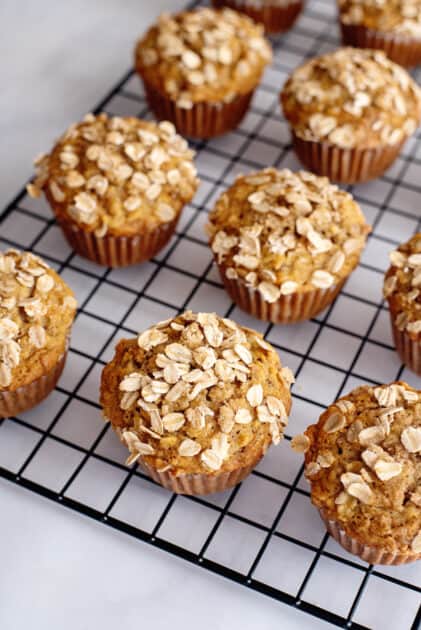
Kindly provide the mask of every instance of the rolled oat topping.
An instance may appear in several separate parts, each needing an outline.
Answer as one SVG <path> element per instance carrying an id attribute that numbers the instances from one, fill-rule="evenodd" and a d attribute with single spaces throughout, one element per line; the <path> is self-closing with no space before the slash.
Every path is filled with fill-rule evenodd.
<path id="1" fill-rule="evenodd" d="M 401 331 L 405 331 L 413 339 L 418 339 L 421 328 L 421 297 L 420 293 L 421 283 L 421 232 L 412 237 L 409 241 L 390 253 L 391 266 L 385 276 L 383 291 L 384 295 L 387 300 L 397 328 Z"/>
<path id="2" fill-rule="evenodd" d="M 229 465 L 228 460 L 238 464 L 250 450 L 266 449 L 270 442 L 278 443 L 282 435 L 290 405 L 289 387 L 292 379 L 289 370 L 281 367 L 277 353 L 253 331 L 241 327 L 230 320 L 211 314 L 186 312 L 173 320 L 160 323 L 140 334 L 137 340 L 120 342 L 115 359 L 105 368 L 102 382 L 101 401 L 105 412 L 130 450 L 129 463 L 135 462 L 140 455 L 151 455 L 154 467 L 159 470 L 168 466 L 175 473 L 216 471 Z"/>
<path id="3" fill-rule="evenodd" d="M 367 544 L 393 550 L 407 551 L 414 548 L 414 543 L 421 530 L 420 498 L 421 494 L 421 395 L 404 382 L 397 382 L 377 387 L 359 387 L 330 407 L 321 417 L 317 425 L 310 426 L 303 436 L 295 438 L 298 444 L 303 444 L 306 455 L 306 474 L 312 484 L 312 499 L 315 504 L 329 513 L 329 518 L 339 521 L 351 536 L 356 534 Z M 327 458 L 331 461 L 326 467 L 321 464 Z"/>
<path id="4" fill-rule="evenodd" d="M 418 38 L 421 37 L 421 0 L 339 0 L 339 6 L 341 14 L 341 21 L 346 24 L 361 25 L 371 29 L 386 32 L 398 33 Z"/>
<path id="5" fill-rule="evenodd" d="M 282 295 L 288 295 L 298 291 L 332 287 L 349 274 L 358 262 L 369 228 L 358 205 L 349 194 L 330 184 L 328 179 L 305 172 L 294 173 L 286 169 L 280 171 L 270 168 L 261 172 L 239 177 L 231 188 L 221 196 L 211 214 L 208 228 L 212 250 L 219 265 L 223 265 L 229 278 L 239 278 L 248 286 L 257 289 L 267 302 L 275 302 Z"/>
<path id="6" fill-rule="evenodd" d="M 55 272 L 40 258 L 28 252 L 21 252 L 11 249 L 0 254 L 0 390 L 15 388 L 23 384 L 30 369 L 36 372 L 38 368 L 42 368 L 42 357 L 46 357 L 52 346 L 57 345 L 64 351 L 65 340 L 77 305 L 72 293 Z M 57 321 L 59 311 L 61 320 Z"/>
<path id="7" fill-rule="evenodd" d="M 421 115 L 421 93 L 418 86 L 403 68 L 389 60 L 382 51 L 366 50 L 351 48 L 341 48 L 334 52 L 312 59 L 294 71 L 283 89 L 282 102 L 285 116 L 299 137 L 311 141 L 324 141 L 344 149 L 359 148 L 370 148 L 387 145 L 395 145 L 412 135 L 419 123 Z"/>
<path id="8" fill-rule="evenodd" d="M 194 155 L 183 138 L 176 134 L 174 126 L 169 122 L 154 123 L 132 118 L 110 117 L 104 113 L 95 116 L 89 113 L 82 122 L 71 126 L 56 144 L 51 153 L 37 160 L 37 178 L 28 188 L 30 196 L 39 196 L 43 189 L 52 202 L 56 211 L 84 226 L 88 230 L 103 236 L 108 232 L 117 235 L 121 233 L 138 233 L 145 224 L 157 225 L 174 220 L 185 204 L 192 199 L 198 185 L 193 159 Z"/>
<path id="9" fill-rule="evenodd" d="M 154 85 L 157 90 L 166 94 L 177 103 L 178 107 L 189 109 L 197 102 L 230 102 L 237 96 L 251 91 L 257 84 L 265 66 L 272 60 L 271 46 L 263 36 L 263 27 L 256 24 L 246 16 L 229 9 L 215 10 L 204 8 L 175 15 L 162 14 L 157 25 L 151 28 L 146 35 L 138 44 L 136 50 L 136 66 L 141 75 Z"/>

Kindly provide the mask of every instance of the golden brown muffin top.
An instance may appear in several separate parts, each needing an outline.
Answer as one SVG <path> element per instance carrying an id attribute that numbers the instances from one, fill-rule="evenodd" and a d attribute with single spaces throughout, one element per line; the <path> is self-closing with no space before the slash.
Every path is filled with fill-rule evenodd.
<path id="1" fill-rule="evenodd" d="M 421 332 L 421 296 L 420 292 L 421 282 L 421 233 L 417 233 L 406 243 L 401 245 L 395 250 L 390 253 L 391 266 L 386 273 L 383 290 L 384 295 L 387 299 L 396 325 L 399 330 L 406 331 L 411 338 L 418 339 Z"/>
<path id="2" fill-rule="evenodd" d="M 134 235 L 146 228 L 152 228 L 174 220 L 185 204 L 191 200 L 198 186 L 195 167 L 193 161 L 194 153 L 183 138 L 176 133 L 173 124 L 169 122 L 153 123 L 130 117 L 110 117 L 104 113 L 95 116 L 89 113 L 82 122 L 72 125 L 54 146 L 50 154 L 43 156 L 36 161 L 38 172 L 34 183 L 27 188 L 30 195 L 38 196 L 43 189 L 58 215 L 102 236 L 108 233 L 114 235 Z"/>
<path id="3" fill-rule="evenodd" d="M 135 62 L 138 72 L 157 90 L 175 101 L 180 108 L 190 109 L 194 103 L 205 102 L 231 102 L 236 96 L 248 93 L 255 88 L 265 67 L 272 59 L 271 44 L 263 37 L 263 27 L 244 15 L 226 8 L 219 10 L 201 8 L 196 10 L 184 12 L 174 15 L 162 14 L 157 22 L 138 43 L 135 54 Z"/>
<path id="4" fill-rule="evenodd" d="M 331 184 L 327 178 L 302 171 L 294 173 L 288 169 L 280 170 L 269 168 L 260 172 L 239 177 L 231 188 L 221 196 L 210 215 L 208 228 L 211 247 L 218 263 L 223 265 L 229 278 L 239 278 L 249 286 L 257 289 L 267 302 L 273 302 L 283 295 L 333 286 L 349 274 L 357 264 L 370 229 L 359 207 L 350 194 Z"/>
<path id="5" fill-rule="evenodd" d="M 10 249 L 0 255 L 0 391 L 14 390 L 35 380 L 51 369 L 64 352 L 69 331 L 74 318 L 77 304 L 72 292 L 63 280 L 42 260 L 31 253 Z"/>
<path id="6" fill-rule="evenodd" d="M 329 407 L 316 424 L 309 427 L 303 435 L 293 439 L 292 446 L 305 452 L 306 467 L 305 472 L 311 486 L 312 502 L 327 513 L 328 518 L 338 521 L 347 534 L 365 544 L 392 551 L 421 553 L 421 400 L 419 392 L 402 381 L 376 387 L 365 386 L 357 388 Z"/>
<path id="7" fill-rule="evenodd" d="M 311 141 L 325 141 L 342 148 L 367 148 L 397 144 L 413 133 L 419 123 L 421 112 L 421 93 L 418 86 L 403 68 L 389 60 L 383 52 L 366 49 L 341 48 L 335 51 L 310 60 L 293 72 L 282 91 L 281 98 L 285 116 L 299 137 Z"/>
<path id="8" fill-rule="evenodd" d="M 239 326 L 234 322 L 209 313 L 193 313 L 189 311 L 173 319 L 162 322 L 140 334 L 138 339 L 119 341 L 114 359 L 104 368 L 101 387 L 101 402 L 105 417 L 110 421 L 130 450 L 129 465 L 141 456 L 157 470 L 170 470 L 173 474 L 227 471 L 252 462 L 261 456 L 271 442 L 278 443 L 281 438 L 291 404 L 289 388 L 294 378 L 289 368 L 282 368 L 277 352 L 256 332 Z"/>
<path id="9" fill-rule="evenodd" d="M 338 0 L 341 18 L 341 21 L 346 24 L 359 25 L 375 30 L 399 33 L 416 37 L 421 37 L 421 0 Z"/>

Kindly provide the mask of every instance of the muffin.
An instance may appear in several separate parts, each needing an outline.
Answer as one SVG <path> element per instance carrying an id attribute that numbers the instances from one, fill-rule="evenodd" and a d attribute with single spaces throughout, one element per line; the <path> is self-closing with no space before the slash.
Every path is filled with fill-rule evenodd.
<path id="1" fill-rule="evenodd" d="M 279 323 L 290 323 L 314 317 L 332 302 L 357 264 L 370 230 L 359 207 L 350 194 L 340 190 L 326 179 L 309 173 L 269 168 L 260 172 L 239 177 L 231 188 L 220 197 L 209 217 L 208 231 L 212 250 L 224 285 L 232 300 L 245 311 L 263 320 Z"/>
<path id="2" fill-rule="evenodd" d="M 29 194 L 37 197 L 43 190 L 70 245 L 79 255 L 106 266 L 119 267 L 142 262 L 151 258 L 167 244 L 174 232 L 183 207 L 192 199 L 198 186 L 192 151 L 185 140 L 176 134 L 174 126 L 168 121 L 157 124 L 130 117 L 109 117 L 104 112 L 96 116 L 88 114 L 83 121 L 70 127 L 55 145 L 50 154 L 37 159 L 37 178 L 28 187 Z"/>
<path id="3" fill-rule="evenodd" d="M 408 241 L 390 254 L 391 265 L 385 276 L 383 291 L 388 302 L 393 336 L 395 345 L 402 362 L 417 374 L 421 375 L 421 296 L 420 292 L 421 282 L 421 233 L 417 233 Z"/>
<path id="4" fill-rule="evenodd" d="M 309 427 L 304 434 L 293 439 L 292 445 L 297 450 L 305 451 L 305 473 L 311 485 L 311 500 L 318 509 L 331 535 L 346 549 L 372 564 L 401 564 L 421 559 L 421 394 L 402 381 L 387 385 L 359 387 L 329 407 L 316 424 Z"/>
<path id="5" fill-rule="evenodd" d="M 14 416 L 33 407 L 44 399 L 54 388 L 64 367 L 70 333 L 77 305 L 73 293 L 63 280 L 42 260 L 31 253 L 10 249 L 0 254 L 0 418 Z"/>
<path id="6" fill-rule="evenodd" d="M 421 62 L 421 0 L 338 0 L 342 38 L 345 44 L 363 48 L 380 49 L 384 51 L 391 60 L 404 66 L 415 66 Z"/>
<path id="7" fill-rule="evenodd" d="M 213 0 L 213 5 L 218 8 L 225 6 L 244 13 L 257 22 L 262 23 L 267 33 L 272 34 L 280 33 L 289 30 L 293 25 L 303 8 L 304 0 Z"/>
<path id="8" fill-rule="evenodd" d="M 181 134 L 201 138 L 209 138 L 226 133 L 238 126 L 246 112 L 265 67 L 273 59 L 269 42 L 263 36 L 263 27 L 254 23 L 250 18 L 229 9 L 215 10 L 202 8 L 173 15 L 164 14 L 137 44 L 135 54 L 135 67 L 143 81 L 149 105 L 157 118 L 171 120 Z"/>
<path id="9" fill-rule="evenodd" d="M 406 140 L 415 130 L 420 121 L 421 109 L 421 91 L 406 71 L 388 59 L 382 51 L 343 48 L 334 52 L 312 59 L 294 71 L 286 83 L 281 95 L 281 101 L 285 116 L 291 127 L 293 145 L 298 157 L 305 166 L 316 173 L 328 176 L 332 180 L 348 183 L 362 182 L 381 176 L 394 161 Z"/>
<path id="10" fill-rule="evenodd" d="M 177 493 L 198 495 L 222 491 L 237 484 L 252 471 L 272 442 L 276 444 L 280 441 L 291 405 L 289 388 L 294 379 L 289 369 L 282 367 L 276 351 L 256 332 L 239 326 L 231 320 L 207 313 L 195 314 L 189 311 L 170 320 L 162 322 L 140 334 L 138 338 L 119 341 L 113 360 L 103 369 L 100 401 L 106 418 L 130 451 L 128 465 L 138 461 L 146 472 L 157 482 Z"/>

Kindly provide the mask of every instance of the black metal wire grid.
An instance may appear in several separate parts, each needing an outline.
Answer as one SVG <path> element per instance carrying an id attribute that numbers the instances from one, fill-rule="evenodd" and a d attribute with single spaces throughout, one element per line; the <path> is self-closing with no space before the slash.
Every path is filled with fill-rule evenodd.
<path id="1" fill-rule="evenodd" d="M 337 44 L 333 1 L 314 0 L 292 32 L 275 42 L 275 60 L 258 91 L 252 107 L 239 129 L 225 138 L 195 144 L 199 173 L 203 184 L 194 202 L 186 210 L 179 230 L 167 248 L 156 259 L 136 269 L 114 271 L 98 267 L 79 258 L 67 247 L 45 204 L 28 198 L 24 188 L 1 215 L 0 245 L 29 249 L 46 258 L 75 289 L 80 304 L 66 370 L 55 392 L 38 409 L 0 422 L 0 476 L 14 483 L 209 570 L 343 628 L 418 628 L 421 621 L 421 572 L 419 567 L 387 568 L 369 566 L 343 550 L 326 534 L 311 505 L 300 458 L 289 450 L 287 440 L 317 418 L 323 408 L 340 395 L 361 382 L 377 383 L 402 378 L 415 384 L 415 378 L 399 364 L 390 337 L 387 310 L 381 298 L 381 285 L 389 251 L 420 228 L 421 218 L 417 208 L 421 193 L 417 178 L 421 157 L 420 135 L 410 141 L 392 169 L 380 181 L 352 189 L 374 227 L 362 263 L 332 307 L 311 322 L 284 327 L 263 324 L 241 313 L 228 299 L 215 272 L 203 232 L 206 213 L 221 190 L 232 182 L 236 174 L 269 166 L 298 168 L 291 152 L 287 128 L 278 111 L 278 91 L 284 79 L 298 63 Z M 271 451 L 248 479 L 233 490 L 213 497 L 178 497 L 161 488 L 134 467 L 124 466 L 125 451 L 108 427 L 101 424 L 97 395 L 100 370 L 110 357 L 116 340 L 187 308 L 216 311 L 261 330 L 296 373 L 291 433 L 280 447 Z M 130 70 L 94 110 L 150 117 L 138 83 Z"/>

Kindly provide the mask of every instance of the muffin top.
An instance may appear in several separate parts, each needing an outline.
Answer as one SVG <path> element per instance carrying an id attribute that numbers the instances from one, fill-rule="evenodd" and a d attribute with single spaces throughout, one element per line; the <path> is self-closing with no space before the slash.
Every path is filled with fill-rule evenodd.
<path id="1" fill-rule="evenodd" d="M 10 249 L 0 255 L 0 391 L 14 390 L 35 380 L 50 371 L 65 352 L 68 334 L 75 315 L 77 304 L 72 292 L 63 280 L 42 260 L 31 253 Z"/>
<path id="2" fill-rule="evenodd" d="M 244 15 L 226 8 L 219 10 L 202 8 L 192 11 L 184 12 L 174 15 L 163 14 L 156 25 L 150 29 L 136 47 L 135 58 L 136 68 L 143 78 L 157 90 L 175 101 L 178 107 L 189 109 L 196 103 L 205 102 L 231 102 L 236 96 L 248 93 L 255 88 L 265 67 L 272 59 L 271 44 L 263 37 L 263 27 Z"/>
<path id="3" fill-rule="evenodd" d="M 396 325 L 399 330 L 406 331 L 411 338 L 418 339 L 421 332 L 421 295 L 420 291 L 421 283 L 421 232 L 411 238 L 407 243 L 400 245 L 398 249 L 390 253 L 391 266 L 386 273 L 383 290 L 384 296 L 388 299 L 390 308 Z"/>
<path id="4" fill-rule="evenodd" d="M 398 143 L 413 133 L 419 123 L 421 112 L 421 92 L 417 85 L 403 68 L 389 60 L 383 52 L 365 49 L 341 48 L 333 52 L 310 60 L 293 72 L 282 91 L 281 98 L 285 116 L 299 137 L 309 141 L 325 141 L 344 149 L 353 148 L 369 148 Z"/>
<path id="5" fill-rule="evenodd" d="M 153 123 L 130 117 L 110 117 L 104 113 L 95 116 L 89 113 L 83 121 L 70 127 L 60 139 L 49 154 L 41 157 L 36 161 L 38 172 L 34 184 L 29 185 L 28 193 L 36 197 L 44 190 L 58 216 L 76 223 L 88 231 L 94 231 L 98 236 L 111 235 L 135 235 L 146 229 L 151 229 L 175 219 L 185 204 L 191 200 L 198 186 L 192 151 L 185 140 L 175 132 L 175 127 L 169 122 Z"/>
<path id="6" fill-rule="evenodd" d="M 419 392 L 402 381 L 377 387 L 362 386 L 356 389 L 329 407 L 316 424 L 309 427 L 303 435 L 293 439 L 292 445 L 298 450 L 306 450 L 305 456 L 306 464 L 305 473 L 311 484 L 311 495 L 313 503 L 319 508 L 323 509 L 329 518 L 338 521 L 347 534 L 365 544 L 392 551 L 421 553 L 421 401 Z"/>
<path id="7" fill-rule="evenodd" d="M 421 37 L 421 0 L 338 0 L 341 16 L 341 21 L 346 24 L 359 25 L 375 30 L 390 32 L 395 32 L 418 37 Z"/>
<path id="8" fill-rule="evenodd" d="M 239 326 L 232 321 L 213 314 L 203 313 L 195 314 L 189 311 L 173 319 L 162 322 L 140 334 L 137 339 L 119 341 L 114 359 L 104 368 L 101 387 L 101 401 L 105 417 L 110 421 L 130 450 L 129 464 L 135 462 L 139 456 L 145 457 L 148 464 L 161 471 L 168 470 L 173 474 L 230 471 L 258 460 L 271 442 L 279 443 L 291 404 L 289 388 L 294 379 L 289 369 L 282 367 L 276 351 L 256 332 Z"/>
<path id="9" fill-rule="evenodd" d="M 224 267 L 226 275 L 231 279 L 239 278 L 249 286 L 257 289 L 267 302 L 275 302 L 280 296 L 302 291 L 310 291 L 316 288 L 329 288 L 347 276 L 358 263 L 367 235 L 370 230 L 358 205 L 348 193 L 329 183 L 329 179 L 302 171 L 294 173 L 287 169 L 278 171 L 272 167 L 260 172 L 239 177 L 231 188 L 221 196 L 210 215 L 208 228 L 211 247 L 218 263 Z"/>

